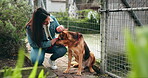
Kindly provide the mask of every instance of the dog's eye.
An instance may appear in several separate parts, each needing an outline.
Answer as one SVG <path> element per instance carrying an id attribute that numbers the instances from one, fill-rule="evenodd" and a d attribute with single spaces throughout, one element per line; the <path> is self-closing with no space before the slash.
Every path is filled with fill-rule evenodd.
<path id="1" fill-rule="evenodd" d="M 64 40 L 64 38 L 63 37 L 59 37 L 58 40 Z"/>
<path id="2" fill-rule="evenodd" d="M 61 38 L 61 40 L 64 40 L 64 38 Z"/>
<path id="3" fill-rule="evenodd" d="M 62 36 L 61 38 L 60 36 L 59 40 L 63 40 Z"/>
<path id="4" fill-rule="evenodd" d="M 64 39 L 63 35 L 60 35 L 59 39 L 61 40 L 65 40 Z"/>

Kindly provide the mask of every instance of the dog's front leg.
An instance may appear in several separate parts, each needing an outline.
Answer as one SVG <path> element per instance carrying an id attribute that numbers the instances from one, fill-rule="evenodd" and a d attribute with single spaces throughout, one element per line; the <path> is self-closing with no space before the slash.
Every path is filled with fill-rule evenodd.
<path id="1" fill-rule="evenodd" d="M 79 64 L 78 68 L 77 75 L 81 75 L 82 67 L 83 54 L 81 52 L 79 55 Z"/>
<path id="2" fill-rule="evenodd" d="M 65 69 L 64 73 L 68 73 L 70 69 L 72 57 L 72 52 L 69 48 L 68 50 L 68 66 L 66 70 Z"/>

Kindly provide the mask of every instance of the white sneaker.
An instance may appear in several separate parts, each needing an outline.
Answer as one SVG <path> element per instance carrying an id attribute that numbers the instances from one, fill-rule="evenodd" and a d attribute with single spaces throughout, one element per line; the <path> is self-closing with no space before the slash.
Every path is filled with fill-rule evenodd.
<path id="1" fill-rule="evenodd" d="M 51 69 L 55 70 L 56 68 L 57 70 L 57 67 L 55 63 L 55 61 L 53 61 L 50 59 L 49 58 L 49 62 Z"/>

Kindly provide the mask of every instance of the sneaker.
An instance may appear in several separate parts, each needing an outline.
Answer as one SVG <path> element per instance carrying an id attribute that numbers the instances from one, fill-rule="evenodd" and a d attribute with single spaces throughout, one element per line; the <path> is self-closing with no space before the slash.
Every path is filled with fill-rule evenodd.
<path id="1" fill-rule="evenodd" d="M 55 69 L 53 70 L 57 69 L 57 67 L 55 63 L 55 61 L 53 61 L 50 59 L 49 58 L 49 62 L 51 69 Z"/>

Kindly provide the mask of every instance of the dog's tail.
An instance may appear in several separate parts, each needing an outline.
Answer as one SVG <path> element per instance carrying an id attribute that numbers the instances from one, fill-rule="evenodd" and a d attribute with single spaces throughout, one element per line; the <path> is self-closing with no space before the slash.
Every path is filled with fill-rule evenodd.
<path id="1" fill-rule="evenodd" d="M 99 66 L 94 65 L 96 60 L 93 54 L 94 59 L 93 57 L 92 66 L 93 70 L 98 74 L 101 74 L 101 71 Z"/>
<path id="2" fill-rule="evenodd" d="M 93 65 L 92 67 L 94 71 L 98 74 L 101 74 L 101 70 L 99 66 L 98 68 L 96 65 Z"/>

